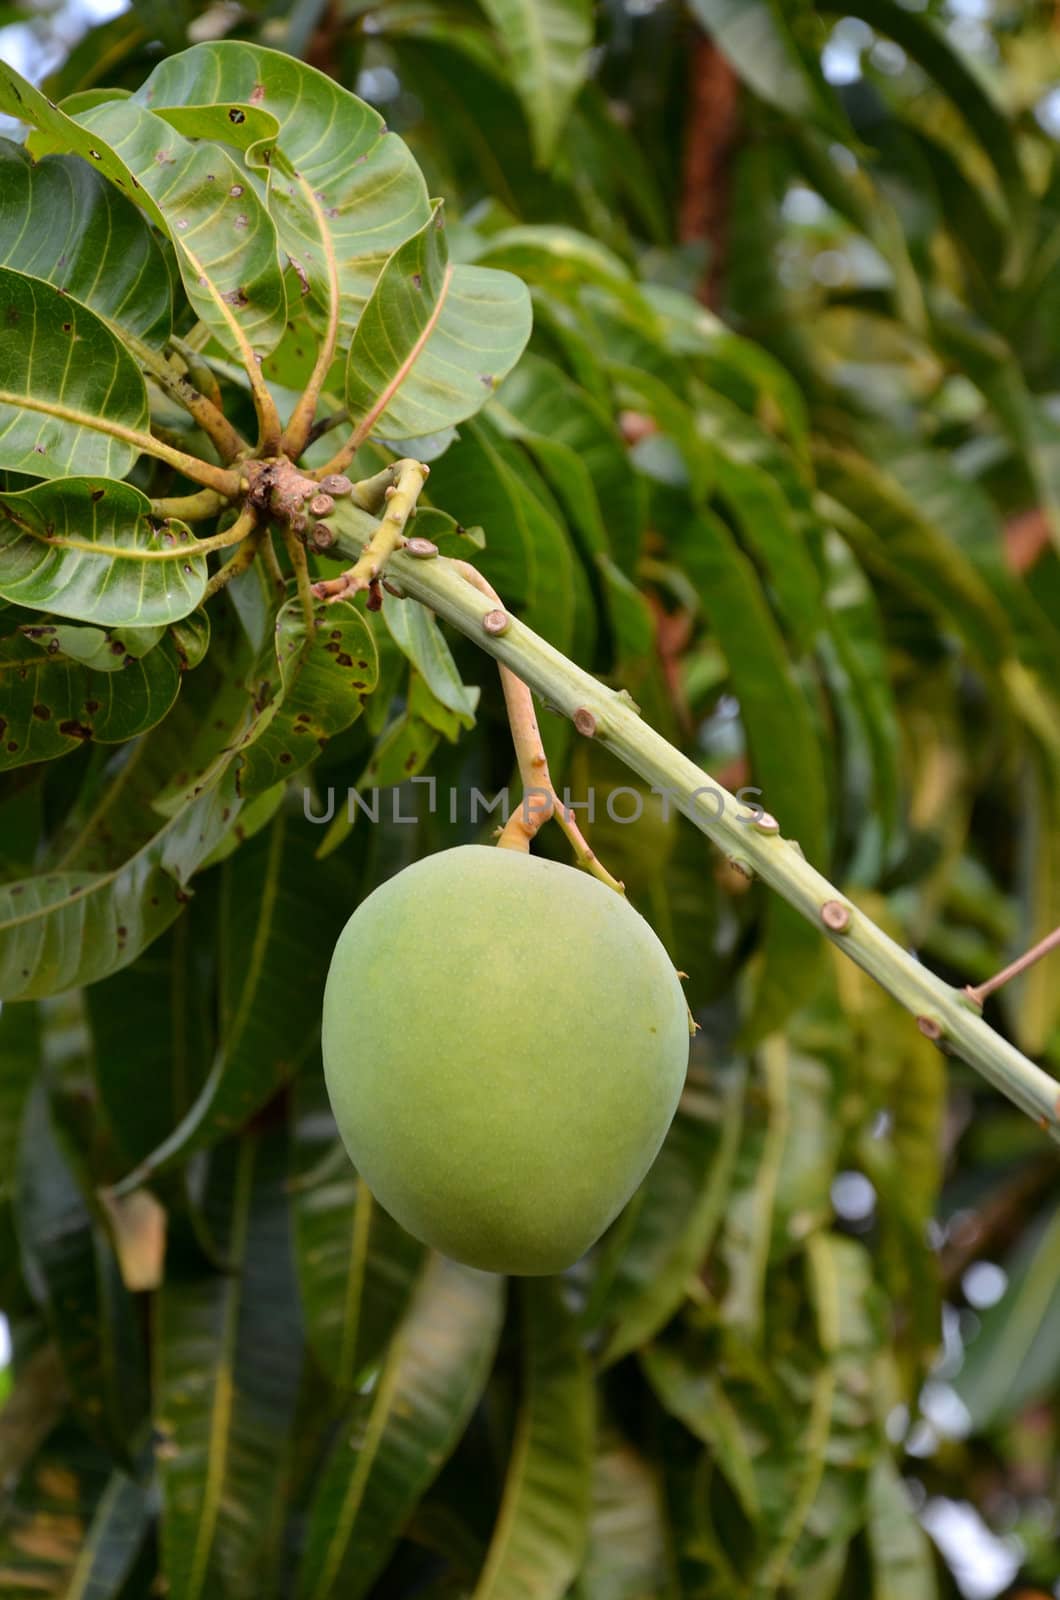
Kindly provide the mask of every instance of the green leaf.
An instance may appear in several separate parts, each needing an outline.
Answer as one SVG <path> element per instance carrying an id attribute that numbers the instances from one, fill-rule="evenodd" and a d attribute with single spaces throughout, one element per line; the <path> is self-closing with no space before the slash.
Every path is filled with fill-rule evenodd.
<path id="1" fill-rule="evenodd" d="M 688 1351 L 681 1346 L 655 1343 L 641 1352 L 641 1364 L 650 1384 L 664 1408 L 706 1445 L 737 1496 L 746 1515 L 753 1524 L 761 1514 L 750 1445 L 720 1377 L 716 1371 L 691 1359 Z"/>
<path id="2" fill-rule="evenodd" d="M 49 281 L 107 321 L 158 347 L 163 344 L 171 330 L 172 308 L 168 271 L 159 244 L 143 214 L 79 156 L 50 156 L 34 163 L 23 148 L 0 138 L 0 264 Z"/>
<path id="3" fill-rule="evenodd" d="M 523 1378 L 502 1501 L 484 1567 L 474 1591 L 473 1600 L 561 1600 L 581 1564 L 587 1540 L 594 1446 L 594 1396 L 587 1359 L 580 1345 L 577 1324 L 563 1302 L 555 1279 L 524 1279 L 518 1287 L 523 1361 Z"/>
<path id="4" fill-rule="evenodd" d="M 823 78 L 818 63 L 801 48 L 784 8 L 777 0 L 690 0 L 690 9 L 734 67 L 760 97 L 796 118 L 819 118 L 836 124 L 842 120 L 831 92 Z M 804 9 L 797 5 L 795 14 Z"/>
<path id="5" fill-rule="evenodd" d="M 930 1542 L 917 1519 L 910 1496 L 894 1463 L 889 1456 L 883 1455 L 870 1474 L 867 1533 L 873 1568 L 872 1600 L 937 1600 L 938 1590 Z"/>
<path id="6" fill-rule="evenodd" d="M 1004 1263 L 1009 1282 L 1001 1299 L 981 1313 L 979 1332 L 967 1344 L 961 1369 L 950 1383 L 967 1410 L 970 1429 L 977 1432 L 1002 1426 L 1054 1387 L 1060 1367 L 1060 1207 L 1051 1207 L 1040 1217 Z"/>
<path id="7" fill-rule="evenodd" d="M 178 694 L 180 673 L 175 651 L 170 644 L 149 652 L 141 661 L 127 655 L 125 669 L 120 672 L 93 671 L 61 655 L 42 655 L 40 646 L 24 635 L 0 641 L 0 698 L 5 708 L 0 720 L 0 770 L 63 756 L 89 740 L 105 744 L 125 742 L 150 729 L 166 715 Z"/>
<path id="8" fill-rule="evenodd" d="M 5 1065 L 0 1077 L 0 1206 L 7 1204 L 12 1198 L 23 1103 L 40 1065 L 40 1034 L 37 1007 L 33 1005 L 5 1004 L 0 1009 L 0 1059 Z"/>
<path id="9" fill-rule="evenodd" d="M 432 613 L 415 601 L 396 602 L 388 601 L 383 609 L 383 617 L 391 636 L 414 667 L 433 696 L 466 727 L 473 727 L 478 693 L 464 684 L 436 619 Z"/>
<path id="10" fill-rule="evenodd" d="M 37 477 L 87 473 L 122 479 L 140 453 L 135 436 L 145 437 L 149 426 L 147 394 L 139 369 L 118 338 L 94 312 L 63 295 L 57 287 L 7 267 L 0 267 L 0 466 Z"/>
<path id="11" fill-rule="evenodd" d="M 146 1400 L 146 1374 L 133 1303 L 121 1279 L 118 1263 L 101 1221 L 90 1211 L 57 1137 L 46 1088 L 41 1080 L 29 1097 L 22 1125 L 16 1183 L 16 1218 L 26 1280 L 45 1310 L 69 1388 L 84 1423 L 102 1443 L 121 1456 L 142 1418 Z"/>
<path id="12" fill-rule="evenodd" d="M 344 350 L 389 255 L 430 218 L 430 206 L 424 179 L 407 145 L 387 128 L 380 114 L 323 74 L 288 56 L 240 40 L 200 44 L 160 62 L 136 97 L 171 121 L 173 108 L 186 107 L 189 133 L 201 122 L 204 107 L 221 107 L 225 121 L 212 137 L 225 137 L 245 150 L 248 167 L 267 179 L 267 203 L 289 263 L 288 281 L 292 315 L 303 309 L 319 335 L 332 315 L 336 316 L 340 351 Z M 269 138 L 247 136 L 254 117 L 269 117 Z M 295 358 L 295 370 L 308 374 L 312 350 Z M 289 362 L 296 340 L 288 340 L 276 356 Z M 231 110 L 242 110 L 240 120 L 228 119 Z"/>
<path id="13" fill-rule="evenodd" d="M 681 1307 L 709 1249 L 726 1204 L 743 1118 L 744 1070 L 737 1068 L 724 1073 L 715 1067 L 709 1075 L 693 1067 L 668 1136 L 639 1193 L 615 1231 L 613 1272 L 603 1268 L 601 1286 L 594 1289 L 587 1316 L 591 1326 L 603 1323 L 609 1333 L 600 1360 L 607 1366 L 648 1343 Z"/>
<path id="14" fill-rule="evenodd" d="M 148 627 L 179 620 L 192 611 L 202 599 L 208 574 L 205 556 L 197 555 L 191 531 L 179 521 L 150 519 L 150 500 L 130 484 L 95 478 L 66 478 L 0 495 L 0 595 L 18 604 L 101 625 Z"/>
<path id="15" fill-rule="evenodd" d="M 64 1600 L 110 1600 L 120 1594 L 147 1539 L 151 1522 L 151 1501 L 148 1487 L 121 1470 L 115 1470 L 98 1501 L 64 1594 Z"/>
<path id="16" fill-rule="evenodd" d="M 531 309 L 528 290 L 513 274 L 449 262 L 440 203 L 428 221 L 390 257 L 362 314 L 349 349 L 346 382 L 346 407 L 360 437 L 373 433 L 396 440 L 437 432 L 476 413 L 516 362 L 530 335 Z"/>
<path id="17" fill-rule="evenodd" d="M 510 62 L 512 77 L 529 122 L 537 165 L 544 166 L 554 155 L 571 103 L 588 74 L 589 51 L 593 38 L 593 15 L 590 0 L 481 0 L 497 31 Z"/>
<path id="18" fill-rule="evenodd" d="M 218 927 L 219 1041 L 210 1073 L 193 1105 L 174 1130 L 117 1188 L 122 1194 L 164 1173 L 196 1151 L 241 1127 L 292 1075 L 316 1046 L 325 978 L 332 949 L 348 912 L 341 877 L 331 872 L 324 887 L 310 879 L 313 840 L 306 827 L 282 809 L 267 828 L 222 864 Z"/>
<path id="19" fill-rule="evenodd" d="M 172 1600 L 198 1600 L 221 1593 L 236 1600 L 252 1600 L 273 1591 L 282 1531 L 275 1515 L 285 1481 L 303 1359 L 302 1338 L 293 1265 L 282 1130 L 246 1134 L 211 1155 L 204 1207 L 207 1223 L 227 1265 L 224 1272 L 205 1273 L 199 1264 L 167 1263 L 167 1275 L 156 1302 L 154 1329 L 157 1452 L 162 1486 L 162 1568 Z"/>
<path id="20" fill-rule="evenodd" d="M 241 793 L 248 798 L 301 771 L 333 737 L 356 722 L 379 677 L 375 641 L 362 614 L 346 601 L 316 608 L 314 634 L 308 638 L 300 601 L 293 599 L 282 606 L 275 625 L 275 713 L 252 742 L 244 748 L 240 778 Z"/>
<path id="21" fill-rule="evenodd" d="M 323 1470 L 311 1508 L 297 1591 L 300 1600 L 323 1600 L 335 1594 L 355 1600 L 371 1587 L 412 1510 L 460 1438 L 483 1389 L 493 1358 L 503 1314 L 504 1280 L 430 1254 L 407 1313 L 390 1342 L 376 1380 L 340 1436 Z"/>
<path id="22" fill-rule="evenodd" d="M 605 1434 L 594 1463 L 587 1557 L 570 1600 L 640 1600 L 671 1595 L 668 1535 L 661 1484 L 651 1463 L 618 1434 Z"/>
<path id="23" fill-rule="evenodd" d="M 335 1127 L 322 1075 L 307 1070 L 296 1078 L 291 1128 L 293 1205 L 298 1276 L 308 1339 L 322 1368 L 338 1389 L 349 1392 L 358 1382 L 366 1364 L 377 1359 L 408 1304 L 423 1262 L 424 1247 L 399 1227 L 377 1203 L 350 1162 Z"/>

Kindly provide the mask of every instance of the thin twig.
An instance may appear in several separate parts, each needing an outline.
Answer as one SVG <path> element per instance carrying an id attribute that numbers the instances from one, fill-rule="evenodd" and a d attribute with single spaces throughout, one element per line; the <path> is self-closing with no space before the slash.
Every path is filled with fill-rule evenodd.
<path id="1" fill-rule="evenodd" d="M 1060 947 L 1060 926 L 1034 946 L 994 976 L 977 986 L 966 986 L 964 992 L 967 997 L 980 1007 L 986 998 L 1010 980 L 1022 973 L 1051 951 Z"/>
<path id="2" fill-rule="evenodd" d="M 204 600 L 207 600 L 222 589 L 234 578 L 248 569 L 253 563 L 265 531 L 263 527 L 259 526 L 251 531 L 234 555 L 209 579 L 204 592 Z"/>
<path id="3" fill-rule="evenodd" d="M 166 358 L 123 329 L 120 335 L 136 358 L 167 396 L 189 413 L 216 447 L 223 460 L 229 462 L 249 452 L 250 446 L 212 401 L 172 367 Z"/>
<path id="4" fill-rule="evenodd" d="M 278 561 L 271 533 L 268 533 L 262 543 L 261 549 L 265 566 L 278 592 L 285 593 L 287 581 Z"/>
<path id="5" fill-rule="evenodd" d="M 310 574 L 305 546 L 287 521 L 280 524 L 284 541 L 292 564 L 307 631 L 311 637 L 315 626 L 315 593 Z"/>
<path id="6" fill-rule="evenodd" d="M 212 489 L 204 489 L 190 495 L 155 499 L 151 500 L 151 514 L 157 517 L 177 519 L 186 522 L 205 520 L 217 514 L 226 503 L 225 499 Z"/>

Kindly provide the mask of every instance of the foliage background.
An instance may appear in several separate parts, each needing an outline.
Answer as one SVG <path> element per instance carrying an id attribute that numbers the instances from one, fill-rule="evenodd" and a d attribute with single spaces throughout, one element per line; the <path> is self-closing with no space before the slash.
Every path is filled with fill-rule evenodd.
<path id="1" fill-rule="evenodd" d="M 0 1594 L 570 1597 L 861 1596 L 900 1600 L 1059 1585 L 1060 1241 L 1056 1156 L 1021 1118 L 916 1034 L 907 1016 L 649 795 L 635 825 L 597 815 L 592 840 L 686 971 L 701 1032 L 679 1118 L 648 1182 L 599 1248 L 562 1281 L 505 1285 L 426 1258 L 376 1209 L 337 1149 L 320 1079 L 315 1019 L 331 940 L 355 901 L 411 858 L 478 835 L 404 786 L 405 823 L 320 832 L 303 819 L 300 781 L 275 790 L 197 876 L 184 914 L 136 960 L 86 989 L 0 1012 L 0 1300 L 13 1332 L 12 1392 L 0 1416 Z M 1060 920 L 1060 348 L 1056 331 L 1060 34 L 1050 5 L 754 4 L 391 0 L 200 7 L 137 5 L 86 34 L 50 78 L 53 99 L 105 82 L 133 89 L 164 54 L 224 32 L 298 53 L 381 107 L 450 205 L 450 240 L 462 259 L 515 270 L 533 290 L 532 349 L 485 409 L 433 462 L 431 502 L 486 533 L 479 565 L 526 620 L 580 662 L 632 691 L 649 721 L 731 784 L 753 783 L 806 853 L 952 982 L 978 981 Z M 127 748 L 87 747 L 0 779 L 0 855 L 5 878 L 122 859 L 190 730 L 225 686 L 233 619 L 216 607 L 212 648 L 164 722 L 133 746 L 145 784 L 128 786 Z M 442 787 L 496 789 L 511 776 L 500 698 L 488 661 L 452 639 L 465 700 L 446 667 L 424 693 L 398 645 L 377 628 L 382 683 L 366 714 L 314 764 L 315 792 L 430 771 Z M 989 1003 L 988 1018 L 1045 1063 L 1060 1066 L 1055 961 Z M 577 794 L 634 781 L 550 723 L 553 766 Z M 180 1127 L 166 1175 L 129 1201 L 103 1193 Z M 222 1113 L 181 1125 L 207 1077 L 224 1086 Z M 155 1283 L 163 1213 L 166 1276 Z"/>

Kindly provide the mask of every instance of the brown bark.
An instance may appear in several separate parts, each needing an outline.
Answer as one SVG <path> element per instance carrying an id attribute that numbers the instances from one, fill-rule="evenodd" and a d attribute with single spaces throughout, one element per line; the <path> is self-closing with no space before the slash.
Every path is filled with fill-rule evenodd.
<path id="1" fill-rule="evenodd" d="M 721 297 L 728 246 L 731 161 L 739 136 L 739 81 L 731 66 L 710 38 L 699 34 L 695 39 L 691 56 L 684 150 L 682 194 L 679 212 L 679 231 L 682 242 L 704 241 L 709 249 L 708 265 L 698 296 L 708 306 L 717 307 Z"/>

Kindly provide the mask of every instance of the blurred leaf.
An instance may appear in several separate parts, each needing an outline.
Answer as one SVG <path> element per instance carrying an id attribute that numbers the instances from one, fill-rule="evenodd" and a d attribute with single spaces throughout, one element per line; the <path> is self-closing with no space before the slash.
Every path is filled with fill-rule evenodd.
<path id="1" fill-rule="evenodd" d="M 975 1338 L 967 1344 L 961 1369 L 950 1383 L 966 1409 L 972 1431 L 996 1428 L 1016 1417 L 1021 1410 L 1048 1392 L 1060 1372 L 1060 1209 L 1052 1208 L 1040 1216 L 1005 1263 L 1009 1283 L 1001 1299 L 980 1314 L 980 1326 Z"/>
<path id="2" fill-rule="evenodd" d="M 449 648 L 433 613 L 415 601 L 407 600 L 403 602 L 388 601 L 384 606 L 382 616 L 391 636 L 414 667 L 434 697 L 453 714 L 464 727 L 473 726 L 477 694 L 463 683 Z"/>
<path id="3" fill-rule="evenodd" d="M 797 4 L 790 19 L 777 0 L 690 0 L 690 7 L 697 20 L 707 29 L 737 71 L 763 99 L 796 117 L 820 116 L 833 123 L 840 121 L 833 97 L 813 56 L 801 48 L 791 23 L 808 9 Z"/>
<path id="4" fill-rule="evenodd" d="M 564 1306 L 555 1283 L 549 1279 L 526 1279 L 519 1287 L 523 1359 L 523 1379 L 503 1498 L 484 1567 L 474 1590 L 474 1600 L 561 1600 L 581 1564 L 587 1538 L 594 1439 L 594 1397 L 587 1360 L 579 1345 L 577 1323 Z"/>
<path id="5" fill-rule="evenodd" d="M 389 1345 L 376 1380 L 354 1411 L 352 1433 L 344 1426 L 319 1480 L 310 1514 L 298 1585 L 299 1600 L 322 1600 L 337 1592 L 352 1600 L 369 1590 L 417 1501 L 459 1439 L 484 1386 L 492 1362 L 503 1311 L 503 1280 L 430 1254 L 410 1306 Z"/>
<path id="6" fill-rule="evenodd" d="M 339 1139 L 321 1075 L 305 1071 L 295 1081 L 292 1129 L 292 1187 L 297 1267 L 308 1340 L 318 1361 L 338 1390 L 348 1391 L 354 1387 L 367 1363 L 377 1358 L 405 1309 L 421 1269 L 424 1247 L 401 1229 L 377 1203 L 353 1167 Z"/>
<path id="7" fill-rule="evenodd" d="M 648 1594 L 660 1600 L 673 1594 L 662 1486 L 652 1465 L 617 1433 L 606 1433 L 601 1441 L 593 1469 L 589 1540 L 584 1566 L 571 1593 L 571 1600 L 643 1600 Z"/>
<path id="8" fill-rule="evenodd" d="M 936 1600 L 938 1593 L 930 1542 L 920 1526 L 904 1484 L 892 1460 L 886 1454 L 877 1462 L 870 1475 L 868 1537 L 873 1566 L 873 1600 Z"/>
<path id="9" fill-rule="evenodd" d="M 484 10 L 493 22 L 510 65 L 513 79 L 529 121 L 537 163 L 542 166 L 553 157 L 572 101 L 587 74 L 593 30 L 590 0 L 482 0 Z"/>
<path id="10" fill-rule="evenodd" d="M 147 1538 L 151 1515 L 149 1491 L 140 1481 L 117 1469 L 101 1494 L 70 1577 L 64 1600 L 109 1600 L 120 1593 Z"/>
<path id="11" fill-rule="evenodd" d="M 157 1301 L 154 1328 L 157 1454 L 162 1487 L 162 1568 L 172 1600 L 192 1600 L 217 1593 L 256 1600 L 271 1587 L 279 1558 L 280 1532 L 274 1513 L 283 1486 L 303 1355 L 285 1179 L 284 1138 L 275 1130 L 246 1134 L 211 1155 L 204 1206 L 208 1225 L 225 1258 L 226 1272 L 204 1273 L 200 1264 L 171 1261 Z"/>

